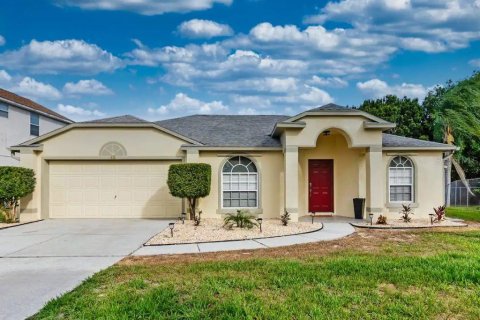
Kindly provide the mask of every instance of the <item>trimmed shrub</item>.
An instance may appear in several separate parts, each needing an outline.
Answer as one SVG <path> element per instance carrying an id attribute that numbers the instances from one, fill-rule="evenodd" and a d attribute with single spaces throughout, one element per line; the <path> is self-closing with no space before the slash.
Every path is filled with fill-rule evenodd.
<path id="1" fill-rule="evenodd" d="M 167 184 L 172 195 L 176 197 L 187 199 L 190 211 L 190 219 L 195 220 L 196 216 L 196 208 L 198 203 L 198 199 L 209 195 L 211 184 L 211 167 L 209 164 L 197 163 L 187 163 L 185 164 L 172 164 L 169 168 Z"/>
<path id="2" fill-rule="evenodd" d="M 36 183 L 34 170 L 20 167 L 10 167 L 6 166 L 4 167 L 0 167 L 0 206 L 6 222 L 14 222 L 18 220 L 17 211 L 20 199 L 30 194 L 34 191 Z"/>

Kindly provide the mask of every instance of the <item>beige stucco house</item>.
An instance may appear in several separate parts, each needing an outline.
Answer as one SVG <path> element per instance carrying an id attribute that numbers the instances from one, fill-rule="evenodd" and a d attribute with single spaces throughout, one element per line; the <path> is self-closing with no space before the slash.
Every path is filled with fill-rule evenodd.
<path id="1" fill-rule="evenodd" d="M 306 111 L 293 117 L 260 115 L 245 116 L 211 115 L 195 115 L 152 123 L 130 116 L 124 116 L 88 122 L 72 124 L 11 148 L 20 156 L 21 165 L 34 169 L 39 182 L 35 192 L 22 202 L 21 219 L 56 218 L 177 218 L 184 209 L 183 201 L 170 196 L 166 182 L 169 165 L 173 163 L 209 163 L 212 167 L 212 185 L 210 195 L 199 202 L 205 217 L 215 217 L 244 208 L 265 218 L 279 217 L 285 210 L 291 213 L 293 220 L 313 212 L 321 214 L 354 217 L 352 198 L 366 198 L 366 214 L 397 216 L 402 203 L 410 203 L 414 210 L 416 218 L 427 218 L 433 207 L 444 204 L 443 154 L 453 152 L 453 146 L 382 133 L 395 125 L 364 112 L 330 104 Z"/>

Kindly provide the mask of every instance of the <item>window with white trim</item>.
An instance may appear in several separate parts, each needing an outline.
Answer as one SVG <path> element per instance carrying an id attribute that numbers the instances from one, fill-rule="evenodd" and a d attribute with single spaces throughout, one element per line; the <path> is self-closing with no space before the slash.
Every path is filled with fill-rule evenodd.
<path id="1" fill-rule="evenodd" d="M 255 164 L 248 158 L 241 156 L 236 156 L 229 159 L 224 165 L 222 169 L 222 208 L 258 208 L 258 173 Z"/>
<path id="2" fill-rule="evenodd" d="M 389 168 L 389 202 L 414 202 L 414 167 L 412 162 L 409 158 L 402 156 L 396 156 L 390 161 Z"/>
<path id="3" fill-rule="evenodd" d="M 39 136 L 40 127 L 39 120 L 39 114 L 31 112 L 30 115 L 30 135 L 37 136 Z"/>
<path id="4" fill-rule="evenodd" d="M 8 118 L 8 114 L 9 108 L 7 104 L 0 102 L 0 117 Z"/>

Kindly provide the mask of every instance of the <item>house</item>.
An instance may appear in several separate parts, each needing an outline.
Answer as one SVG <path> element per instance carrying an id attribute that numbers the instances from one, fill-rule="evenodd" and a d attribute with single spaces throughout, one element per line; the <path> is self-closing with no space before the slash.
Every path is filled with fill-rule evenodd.
<path id="1" fill-rule="evenodd" d="M 185 207 L 181 200 L 170 196 L 166 182 L 169 165 L 175 163 L 209 163 L 212 167 L 212 182 L 210 195 L 199 202 L 205 216 L 212 218 L 244 208 L 265 218 L 279 217 L 285 210 L 291 213 L 293 221 L 310 212 L 353 217 L 354 213 L 352 198 L 366 198 L 366 213 L 383 214 L 396 217 L 402 203 L 410 203 L 418 218 L 427 218 L 433 207 L 444 204 L 443 155 L 455 151 L 453 146 L 382 133 L 396 125 L 362 111 L 329 104 L 321 107 L 309 110 L 292 117 L 275 115 L 194 115 L 151 123 L 129 115 L 88 122 L 74 123 L 11 148 L 20 156 L 22 165 L 34 169 L 40 182 L 34 194 L 22 202 L 22 219 L 53 218 L 177 218 Z"/>
<path id="2" fill-rule="evenodd" d="M 8 147 L 39 136 L 66 125 L 72 123 L 71 120 L 37 103 L 8 91 L 0 88 L 0 166 L 15 166 L 19 164 L 19 159 L 12 157 Z"/>

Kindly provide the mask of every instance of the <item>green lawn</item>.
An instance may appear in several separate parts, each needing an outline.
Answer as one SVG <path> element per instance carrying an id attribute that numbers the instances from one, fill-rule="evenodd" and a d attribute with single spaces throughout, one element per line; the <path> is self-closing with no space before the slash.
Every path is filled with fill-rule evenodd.
<path id="1" fill-rule="evenodd" d="M 480 222 L 480 207 L 451 207 L 447 208 L 447 217 L 452 217 L 459 218 L 463 219 L 467 221 L 475 221 Z"/>
<path id="2" fill-rule="evenodd" d="M 480 319 L 480 229 L 451 232 L 408 232 L 362 231 L 357 235 L 340 241 L 245 253 L 129 260 L 96 274 L 73 291 L 47 304 L 34 319 L 402 319 Z"/>

